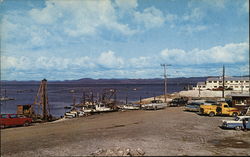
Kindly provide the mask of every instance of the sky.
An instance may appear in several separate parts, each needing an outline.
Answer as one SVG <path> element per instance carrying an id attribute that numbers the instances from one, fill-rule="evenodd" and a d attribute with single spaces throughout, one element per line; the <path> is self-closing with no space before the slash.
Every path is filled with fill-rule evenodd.
<path id="1" fill-rule="evenodd" d="M 103 78 L 163 78 L 163 68 L 160 64 L 170 64 L 167 68 L 167 77 L 184 77 L 215 76 L 222 75 L 222 66 L 225 65 L 227 76 L 240 76 L 249 74 L 249 0 L 243 0 L 128 0 L 5 0 L 0 0 L 1 38 L 1 80 L 41 80 L 45 78 L 49 80 L 72 80 L 84 78 L 92 78 L 96 79 Z"/>

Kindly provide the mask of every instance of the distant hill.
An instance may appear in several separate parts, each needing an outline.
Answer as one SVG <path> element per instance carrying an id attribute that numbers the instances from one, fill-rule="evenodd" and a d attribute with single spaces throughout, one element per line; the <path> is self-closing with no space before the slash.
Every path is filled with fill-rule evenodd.
<path id="1" fill-rule="evenodd" d="M 164 82 L 165 81 L 161 78 L 147 79 L 97 79 L 85 78 L 81 78 L 83 79 L 75 80 L 56 81 L 48 81 L 49 84 L 163 84 Z M 188 78 L 184 77 L 180 77 L 178 78 L 167 78 L 168 85 L 169 84 L 176 84 L 178 83 L 183 84 L 181 83 L 188 84 L 196 84 L 197 82 L 201 82 L 206 80 L 209 77 L 190 77 Z M 41 82 L 39 81 L 1 81 L 1 84 L 38 84 Z"/>

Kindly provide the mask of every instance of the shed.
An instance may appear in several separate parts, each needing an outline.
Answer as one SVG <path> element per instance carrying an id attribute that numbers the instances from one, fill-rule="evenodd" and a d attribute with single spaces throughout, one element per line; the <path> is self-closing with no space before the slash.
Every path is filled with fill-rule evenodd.
<path id="1" fill-rule="evenodd" d="M 245 94 L 233 94 L 231 95 L 232 99 L 232 101 L 233 105 L 238 106 L 250 106 L 250 97 L 249 93 Z"/>

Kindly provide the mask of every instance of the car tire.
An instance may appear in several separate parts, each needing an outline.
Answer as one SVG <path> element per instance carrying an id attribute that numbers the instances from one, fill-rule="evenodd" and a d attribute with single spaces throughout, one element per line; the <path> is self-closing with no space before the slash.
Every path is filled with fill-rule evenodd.
<path id="1" fill-rule="evenodd" d="M 22 125 L 25 126 L 29 126 L 31 124 L 27 121 Z"/>
<path id="2" fill-rule="evenodd" d="M 239 131 L 243 128 L 241 126 L 237 126 L 236 125 L 235 130 Z"/>
<path id="3" fill-rule="evenodd" d="M 209 115 L 209 117 L 212 117 L 216 114 L 214 112 L 210 112 Z"/>
<path id="4" fill-rule="evenodd" d="M 238 114 L 239 113 L 235 112 L 231 115 L 234 117 L 238 116 Z"/>
<path id="5" fill-rule="evenodd" d="M 3 129 L 5 128 L 5 125 L 2 124 L 0 128 Z"/>

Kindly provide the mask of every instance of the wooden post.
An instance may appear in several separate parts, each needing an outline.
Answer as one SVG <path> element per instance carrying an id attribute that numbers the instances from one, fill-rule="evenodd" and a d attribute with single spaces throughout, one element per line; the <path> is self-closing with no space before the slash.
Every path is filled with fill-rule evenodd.
<path id="1" fill-rule="evenodd" d="M 225 68 L 223 64 L 223 87 L 222 94 L 222 98 L 224 98 L 225 84 Z"/>
<path id="2" fill-rule="evenodd" d="M 47 84 L 47 80 L 45 79 L 43 80 L 42 81 L 42 102 L 43 116 L 43 120 L 47 120 L 48 119 L 47 104 L 47 95 L 46 91 L 47 89 L 46 88 Z"/>
<path id="3" fill-rule="evenodd" d="M 202 87 L 198 86 L 199 88 L 199 97 L 201 96 L 201 92 L 200 94 L 201 90 L 200 88 Z"/>

